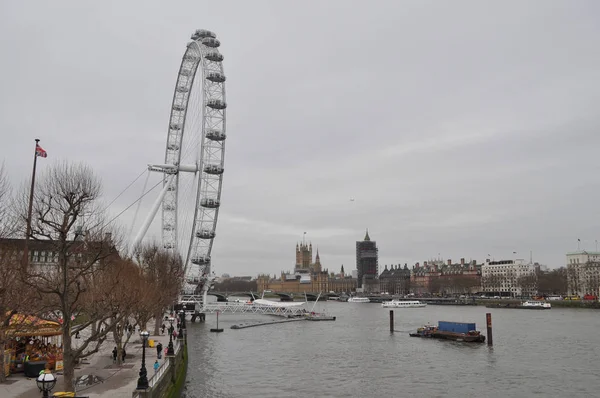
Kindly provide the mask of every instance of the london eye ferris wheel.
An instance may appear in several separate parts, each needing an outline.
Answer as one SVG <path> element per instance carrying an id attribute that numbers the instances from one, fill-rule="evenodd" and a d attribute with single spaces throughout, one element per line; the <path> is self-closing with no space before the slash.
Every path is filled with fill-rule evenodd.
<path id="1" fill-rule="evenodd" d="M 216 233 L 216 227 L 221 201 L 226 133 L 226 113 L 225 78 L 222 62 L 224 57 L 218 50 L 220 43 L 215 34 L 207 30 L 196 30 L 192 35 L 182 58 L 174 91 L 168 127 L 164 164 L 149 164 L 149 169 L 163 174 L 163 188 L 134 244 L 139 243 L 160 208 L 162 212 L 161 235 L 163 248 L 180 256 L 184 262 L 185 278 L 184 294 L 206 294 L 211 285 L 211 251 Z"/>

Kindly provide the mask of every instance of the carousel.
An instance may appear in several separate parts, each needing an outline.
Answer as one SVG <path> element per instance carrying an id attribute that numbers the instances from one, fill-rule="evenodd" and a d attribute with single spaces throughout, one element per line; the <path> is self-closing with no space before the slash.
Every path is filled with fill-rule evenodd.
<path id="1" fill-rule="evenodd" d="M 60 323 L 47 320 L 31 315 L 16 314 L 11 317 L 6 333 L 6 342 L 4 354 L 5 375 L 24 373 L 26 377 L 36 377 L 45 369 L 57 371 L 62 370 L 63 364 L 62 331 Z"/>

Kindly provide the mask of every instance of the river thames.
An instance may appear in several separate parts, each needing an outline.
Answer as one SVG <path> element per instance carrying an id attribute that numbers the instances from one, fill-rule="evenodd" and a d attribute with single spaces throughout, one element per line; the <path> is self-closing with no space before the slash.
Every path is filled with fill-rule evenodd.
<path id="1" fill-rule="evenodd" d="M 600 360 L 600 312 L 596 310 L 555 308 L 544 311 L 533 311 L 464 306 L 430 306 L 423 308 L 394 310 L 396 333 L 389 333 L 389 311 L 376 304 L 325 302 L 316 304 L 315 310 L 328 312 L 338 318 L 333 322 L 295 322 L 236 330 L 230 329 L 230 325 L 270 319 L 266 316 L 222 314 L 219 318 L 219 326 L 225 329 L 223 333 L 210 333 L 208 328 L 215 327 L 216 315 L 207 315 L 206 323 L 188 323 L 189 366 L 184 397 L 189 398 L 212 397 L 441 397 L 596 397 L 600 390 L 600 378 L 597 365 Z M 494 346 L 413 338 L 407 333 L 426 323 L 437 324 L 438 320 L 476 322 L 478 329 L 485 333 L 485 312 L 492 312 Z"/>

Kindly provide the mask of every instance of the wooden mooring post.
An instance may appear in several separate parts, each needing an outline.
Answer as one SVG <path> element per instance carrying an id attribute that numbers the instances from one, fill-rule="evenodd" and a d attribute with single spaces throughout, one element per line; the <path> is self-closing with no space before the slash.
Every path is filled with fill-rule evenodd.
<path id="1" fill-rule="evenodd" d="M 493 341 L 492 326 L 492 322 L 491 313 L 486 313 L 487 336 L 487 345 L 489 346 L 493 346 Z"/>
<path id="2" fill-rule="evenodd" d="M 390 329 L 390 333 L 393 333 L 394 331 L 394 312 L 395 311 L 391 310 L 389 312 Z"/>

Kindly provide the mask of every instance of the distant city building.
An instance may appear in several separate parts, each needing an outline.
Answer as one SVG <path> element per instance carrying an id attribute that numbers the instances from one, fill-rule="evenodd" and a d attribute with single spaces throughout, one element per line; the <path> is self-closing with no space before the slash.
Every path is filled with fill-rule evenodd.
<path id="1" fill-rule="evenodd" d="M 478 265 L 474 259 L 467 263 L 464 258 L 460 258 L 460 263 L 453 263 L 450 258 L 445 262 L 441 259 L 436 259 L 422 262 L 424 264 L 416 263 L 411 271 L 410 282 L 410 292 L 417 294 L 437 294 L 441 295 L 454 294 L 471 294 L 481 291 L 481 265 Z"/>
<path id="2" fill-rule="evenodd" d="M 357 291 L 369 293 L 379 292 L 379 284 L 377 279 L 379 274 L 378 269 L 378 249 L 375 241 L 371 241 L 367 229 L 364 241 L 356 241 L 356 255 L 357 283 Z"/>
<path id="3" fill-rule="evenodd" d="M 339 274 L 329 273 L 327 269 L 323 269 L 318 250 L 317 251 L 314 264 L 312 260 L 312 244 L 301 243 L 296 245 L 296 260 L 294 272 L 284 272 L 282 271 L 279 278 L 264 274 L 258 276 L 257 281 L 257 288 L 259 292 L 270 290 L 274 292 L 297 293 L 327 293 L 331 291 L 338 293 L 349 293 L 356 290 L 356 279 L 345 275 L 343 264 Z"/>
<path id="4" fill-rule="evenodd" d="M 516 296 L 533 296 L 537 294 L 536 264 L 526 263 L 522 260 L 510 260 L 492 261 L 486 260 L 486 264 L 482 265 L 482 285 L 483 291 L 492 295 L 515 297 Z"/>
<path id="5" fill-rule="evenodd" d="M 390 269 L 386 264 L 384 271 L 379 276 L 380 293 L 388 293 L 394 295 L 405 295 L 410 293 L 410 286 L 411 272 L 406 263 L 403 268 L 399 264 L 395 266 L 391 264 Z"/>
<path id="6" fill-rule="evenodd" d="M 567 272 L 568 294 L 583 297 L 587 294 L 600 297 L 600 252 L 589 252 L 584 250 L 582 251 L 571 252 L 566 254 L 567 264 Z"/>

